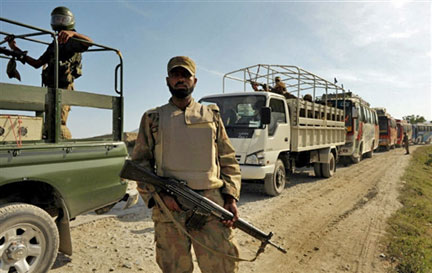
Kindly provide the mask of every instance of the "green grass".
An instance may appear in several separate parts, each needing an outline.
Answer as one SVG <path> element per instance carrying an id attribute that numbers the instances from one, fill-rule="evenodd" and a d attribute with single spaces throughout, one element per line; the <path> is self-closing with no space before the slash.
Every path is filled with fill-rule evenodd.
<path id="1" fill-rule="evenodd" d="M 415 151 L 407 169 L 404 174 L 402 180 L 406 182 L 401 192 L 400 199 L 403 207 L 392 216 L 389 221 L 388 235 L 386 239 L 387 249 L 387 254 L 396 265 L 393 272 L 406 273 L 428 273 L 432 272 L 432 146 L 422 146 Z"/>

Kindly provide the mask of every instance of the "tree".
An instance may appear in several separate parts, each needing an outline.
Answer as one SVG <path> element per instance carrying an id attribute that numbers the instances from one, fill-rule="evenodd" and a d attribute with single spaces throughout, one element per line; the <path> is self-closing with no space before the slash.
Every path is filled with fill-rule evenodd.
<path id="1" fill-rule="evenodd" d="M 424 123 L 426 120 L 423 116 L 417 115 L 412 114 L 412 115 L 405 116 L 404 115 L 403 120 L 409 121 L 409 123 L 414 124 L 420 123 Z"/>

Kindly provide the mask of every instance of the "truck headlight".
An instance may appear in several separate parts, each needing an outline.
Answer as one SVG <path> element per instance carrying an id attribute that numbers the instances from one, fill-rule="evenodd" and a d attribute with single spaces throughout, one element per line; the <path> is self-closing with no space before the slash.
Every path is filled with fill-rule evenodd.
<path id="1" fill-rule="evenodd" d="M 252 165 L 265 165 L 264 156 L 263 152 L 261 151 L 247 156 L 245 162 L 245 164 Z"/>

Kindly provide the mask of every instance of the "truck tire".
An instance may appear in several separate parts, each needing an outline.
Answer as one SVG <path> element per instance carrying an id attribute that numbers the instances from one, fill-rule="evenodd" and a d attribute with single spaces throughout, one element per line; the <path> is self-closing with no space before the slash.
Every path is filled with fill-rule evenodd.
<path id="1" fill-rule="evenodd" d="M 321 163 L 316 162 L 315 164 L 314 162 L 314 173 L 316 177 L 322 177 L 321 167 L 322 169 Z"/>
<path id="2" fill-rule="evenodd" d="M 286 173 L 284 164 L 282 160 L 278 159 L 275 165 L 275 169 L 273 174 L 267 177 L 266 178 L 264 182 L 264 188 L 266 193 L 271 196 L 276 196 L 280 194 L 283 190 L 285 186 L 286 180 Z"/>
<path id="3" fill-rule="evenodd" d="M 22 203 L 14 203 L 0 206 L 0 255 L 0 272 L 17 272 L 40 273 L 48 272 L 55 260 L 56 259 L 59 245 L 59 236 L 57 228 L 53 219 L 47 212 L 35 206 Z"/>
<path id="4" fill-rule="evenodd" d="M 336 162 L 333 153 L 330 153 L 330 156 L 329 163 L 321 163 L 321 169 L 322 175 L 324 178 L 328 178 L 332 177 L 335 171 L 336 167 Z"/>

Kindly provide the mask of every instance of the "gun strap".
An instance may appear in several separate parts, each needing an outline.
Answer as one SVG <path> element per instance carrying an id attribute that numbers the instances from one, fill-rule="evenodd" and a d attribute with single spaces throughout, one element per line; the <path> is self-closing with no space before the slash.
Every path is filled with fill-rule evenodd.
<path id="1" fill-rule="evenodd" d="M 245 261 L 246 262 L 254 262 L 263 251 L 264 253 L 264 249 L 266 245 L 264 241 L 257 251 L 257 252 L 254 258 L 250 259 L 246 259 L 226 254 L 215 250 L 209 247 L 197 240 L 191 235 L 188 232 L 174 217 L 169 209 L 168 209 L 158 193 L 156 192 L 151 192 L 152 195 L 163 211 L 170 219 L 174 224 L 179 231 L 183 233 L 194 242 L 213 254 L 232 260 L 239 262 Z"/>

